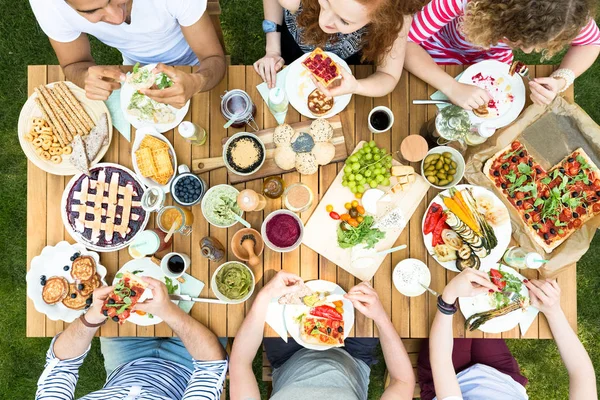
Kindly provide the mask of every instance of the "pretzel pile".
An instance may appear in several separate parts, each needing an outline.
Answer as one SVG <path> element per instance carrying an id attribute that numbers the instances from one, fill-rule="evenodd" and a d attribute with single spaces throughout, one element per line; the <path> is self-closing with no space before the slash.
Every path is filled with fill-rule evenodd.
<path id="1" fill-rule="evenodd" d="M 53 163 L 58 164 L 62 162 L 62 155 L 67 155 L 72 153 L 72 147 L 69 145 L 64 145 L 59 141 L 59 137 L 50 126 L 47 120 L 39 118 L 32 118 L 32 127 L 30 131 L 24 135 L 25 140 L 31 142 L 34 147 L 35 151 L 40 157 Z"/>

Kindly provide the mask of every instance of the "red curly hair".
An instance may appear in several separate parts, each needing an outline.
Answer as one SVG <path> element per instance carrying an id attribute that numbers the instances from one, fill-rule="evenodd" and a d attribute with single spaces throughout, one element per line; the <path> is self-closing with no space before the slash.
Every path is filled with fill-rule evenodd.
<path id="1" fill-rule="evenodd" d="M 425 0 L 355 0 L 369 9 L 369 18 L 371 22 L 367 26 L 367 32 L 362 38 L 362 61 L 379 63 L 391 49 L 394 42 L 403 28 L 405 16 L 412 15 L 421 9 Z M 324 46 L 331 36 L 323 31 L 319 25 L 320 6 L 317 0 L 302 0 L 302 8 L 297 20 L 299 27 L 303 29 L 302 36 L 302 41 L 307 44 L 319 46 Z"/>

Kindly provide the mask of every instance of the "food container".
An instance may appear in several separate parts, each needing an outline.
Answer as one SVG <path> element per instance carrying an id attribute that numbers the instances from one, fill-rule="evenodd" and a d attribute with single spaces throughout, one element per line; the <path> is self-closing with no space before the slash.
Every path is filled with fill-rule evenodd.
<path id="1" fill-rule="evenodd" d="M 237 304 L 242 303 L 252 296 L 255 286 L 255 279 L 254 275 L 251 270 L 246 264 L 236 261 L 231 261 L 221 264 L 223 265 L 219 266 L 212 276 L 211 281 L 211 288 L 215 294 L 218 299 L 225 302 L 229 304 Z M 243 298 L 233 300 L 228 298 L 224 294 L 219 291 L 216 278 L 222 269 L 229 265 L 233 265 L 238 264 L 246 268 L 252 278 L 252 282 L 251 287 L 247 294 Z"/>
<path id="2" fill-rule="evenodd" d="M 192 231 L 192 227 L 194 219 L 193 213 L 190 210 L 176 206 L 168 206 L 161 209 L 157 215 L 156 222 L 159 228 L 164 232 L 169 232 L 172 225 L 179 218 L 181 218 L 181 225 L 174 231 L 185 236 L 189 235 Z"/>
<path id="3" fill-rule="evenodd" d="M 306 185 L 302 183 L 295 183 L 286 188 L 283 195 L 283 202 L 286 208 L 296 213 L 300 213 L 306 211 L 312 206 L 314 197 L 312 190 Z"/>
<path id="4" fill-rule="evenodd" d="M 255 134 L 244 132 L 239 132 L 229 138 L 223 147 L 223 158 L 226 168 L 234 174 L 242 176 L 247 176 L 253 174 L 259 170 L 265 162 L 266 156 L 266 149 L 264 144 Z M 258 158 L 250 165 L 236 165 L 236 161 L 232 152 L 233 146 L 242 145 L 241 141 L 245 139 L 247 141 L 244 153 L 255 151 Z"/>
<path id="5" fill-rule="evenodd" d="M 261 227 L 261 234 L 266 245 L 272 250 L 278 252 L 289 252 L 299 247 L 303 239 L 304 227 L 302 221 L 296 214 L 291 211 L 285 210 L 277 210 L 268 215 L 265 219 Z M 290 233 L 295 227 L 290 225 L 292 218 L 298 225 L 298 233 L 296 234 Z M 271 225 L 278 222 L 280 222 L 288 226 L 275 225 Z M 297 238 L 292 243 L 292 237 L 287 235 L 292 235 Z M 282 215 L 288 216 L 285 218 L 281 218 Z M 282 245 L 278 245 L 281 241 Z"/>
<path id="6" fill-rule="evenodd" d="M 204 180 L 198 176 L 192 173 L 187 165 L 180 165 L 178 168 L 178 174 L 171 182 L 170 192 L 175 202 L 183 206 L 189 207 L 200 203 L 206 191 L 206 184 Z M 184 197 L 187 195 L 180 192 L 184 189 L 189 192 L 191 197 L 188 202 Z"/>
<path id="7" fill-rule="evenodd" d="M 259 129 L 254 119 L 257 109 L 249 95 L 244 91 L 239 89 L 228 91 L 221 97 L 221 114 L 226 121 L 234 120 L 230 127 L 237 128 L 243 128 L 246 124 L 256 131 L 260 130 Z"/>
<path id="8" fill-rule="evenodd" d="M 236 224 L 238 222 L 232 217 L 231 222 L 226 224 L 220 223 L 213 218 L 210 213 L 212 211 L 208 209 L 208 203 L 212 202 L 214 196 L 216 196 L 218 192 L 226 193 L 232 197 L 235 202 L 240 192 L 234 187 L 226 184 L 220 184 L 210 188 L 205 194 L 202 199 L 201 206 L 201 210 L 203 215 L 208 222 L 212 225 L 219 228 L 228 228 Z M 241 217 L 242 213 L 241 209 L 239 214 Z"/>
<path id="9" fill-rule="evenodd" d="M 465 163 L 463 156 L 455 149 L 451 147 L 447 146 L 440 146 L 432 149 L 428 152 L 426 156 L 421 163 L 421 174 L 430 185 L 438 189 L 447 189 L 454 186 L 459 183 L 462 179 L 464 175 Z M 428 157 L 433 154 L 441 154 L 447 152 L 452 155 L 452 159 L 456 164 L 455 172 L 453 176 L 453 180 L 447 184 L 442 186 L 431 182 L 427 179 L 424 169 L 425 163 Z"/>

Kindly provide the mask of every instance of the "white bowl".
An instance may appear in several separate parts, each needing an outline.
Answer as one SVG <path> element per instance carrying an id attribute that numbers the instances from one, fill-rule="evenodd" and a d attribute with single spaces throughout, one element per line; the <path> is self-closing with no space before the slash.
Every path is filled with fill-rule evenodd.
<path id="1" fill-rule="evenodd" d="M 211 280 L 211 288 L 215 294 L 218 299 L 225 302 L 229 304 L 237 304 L 242 303 L 252 296 L 255 288 L 255 278 L 253 273 L 251 269 L 245 264 L 241 262 L 237 261 L 230 261 L 222 264 L 217 269 L 213 274 Z M 252 286 L 250 290 L 247 295 L 240 299 L 236 300 L 232 300 L 223 295 L 218 289 L 216 282 L 216 277 L 217 275 L 223 267 L 232 264 L 240 264 L 246 267 L 250 273 L 252 277 Z"/>
<path id="2" fill-rule="evenodd" d="M 245 176 L 251 175 L 257 172 L 263 165 L 266 159 L 266 149 L 264 144 L 260 138 L 253 133 L 245 132 L 240 132 L 231 136 L 227 141 L 223 147 L 223 152 L 222 154 L 225 166 L 231 172 L 236 175 Z M 241 136 L 246 136 L 254 138 L 261 146 L 263 152 L 263 156 L 261 161 L 257 167 L 253 170 L 245 173 L 239 172 L 232 167 L 229 163 L 227 159 L 227 151 L 232 141 Z"/>
<path id="3" fill-rule="evenodd" d="M 278 252 L 288 252 L 292 251 L 298 247 L 301 243 L 303 238 L 304 230 L 304 226 L 301 219 L 294 213 L 288 210 L 281 209 L 272 212 L 265 218 L 261 227 L 261 234 L 263 238 L 264 243 L 272 250 Z M 272 243 L 269 239 L 266 233 L 266 228 L 267 224 L 274 216 L 280 214 L 286 214 L 292 216 L 298 223 L 300 227 L 300 235 L 297 241 L 291 246 L 283 248 L 277 246 Z"/>
<path id="4" fill-rule="evenodd" d="M 395 288 L 404 295 L 410 297 L 414 297 L 423 294 L 426 290 L 420 283 L 428 287 L 431 282 L 431 276 L 430 271 L 425 263 L 420 260 L 412 258 L 408 258 L 399 262 L 395 267 L 393 271 L 392 278 Z M 406 268 L 413 268 L 420 271 L 421 275 L 421 280 L 412 281 L 406 284 L 401 281 L 402 270 Z"/>
<path id="5" fill-rule="evenodd" d="M 204 217 L 210 224 L 216 227 L 221 228 L 228 228 L 236 224 L 237 222 L 235 219 L 231 224 L 225 225 L 220 225 L 214 222 L 209 218 L 205 212 L 205 207 L 207 199 L 213 194 L 216 189 L 222 187 L 226 186 L 232 189 L 232 192 L 236 192 L 236 198 L 240 191 L 230 185 L 224 184 L 220 184 L 212 187 L 206 191 L 202 198 L 201 203 L 201 210 Z M 243 212 L 239 214 L 241 216 Z"/>
<path id="6" fill-rule="evenodd" d="M 447 146 L 440 146 L 432 149 L 428 152 L 426 156 L 421 162 L 421 174 L 427 183 L 432 186 L 438 189 L 447 189 L 456 185 L 461 181 L 464 175 L 465 163 L 463 156 L 455 149 L 451 147 Z M 453 181 L 448 184 L 444 186 L 441 186 L 433 184 L 425 177 L 424 170 L 425 159 L 432 154 L 440 154 L 446 152 L 450 152 L 454 161 L 456 162 L 457 166 Z"/>

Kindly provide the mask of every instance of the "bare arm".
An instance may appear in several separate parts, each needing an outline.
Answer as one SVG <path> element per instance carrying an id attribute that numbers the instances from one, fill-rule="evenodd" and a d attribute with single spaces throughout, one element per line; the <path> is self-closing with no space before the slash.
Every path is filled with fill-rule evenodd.
<path id="1" fill-rule="evenodd" d="M 70 81 L 81 87 L 84 87 L 85 79 L 89 67 L 97 65 L 91 53 L 90 44 L 87 34 L 81 34 L 77 39 L 71 42 L 60 42 L 50 39 L 50 42 L 55 52 L 65 75 L 66 80 Z"/>
<path id="2" fill-rule="evenodd" d="M 560 354 L 569 375 L 569 399 L 574 400 L 591 400 L 598 399 L 595 374 L 593 365 L 587 352 L 573 330 L 560 306 L 560 289 L 556 281 L 548 279 L 544 281 L 538 280 L 529 281 L 526 285 L 529 289 L 532 305 L 545 314 Z"/>
<path id="3" fill-rule="evenodd" d="M 256 297 L 252 306 L 237 334 L 233 346 L 230 359 L 230 395 L 232 400 L 260 400 L 260 393 L 252 367 L 253 360 L 262 342 L 264 327 L 268 305 L 271 299 L 268 293 L 263 290 Z"/>
<path id="4" fill-rule="evenodd" d="M 576 77 L 577 77 L 584 73 L 595 61 L 600 53 L 600 46 L 592 45 L 586 45 L 584 46 L 571 46 L 565 55 L 560 65 L 560 68 L 566 68 L 570 69 L 574 72 Z"/>
<path id="5" fill-rule="evenodd" d="M 200 67 L 195 71 L 194 78 L 194 93 L 207 91 L 215 87 L 222 79 L 225 73 L 225 61 L 224 52 L 213 25 L 209 14 L 205 12 L 201 18 L 193 25 L 185 27 L 181 27 L 183 35 L 200 62 Z"/>
<path id="6" fill-rule="evenodd" d="M 382 348 L 386 365 L 390 376 L 390 384 L 386 389 L 381 399 L 383 400 L 406 399 L 412 399 L 415 385 L 415 379 L 410 359 L 404 346 L 390 319 L 386 314 L 386 318 L 375 322 L 378 328 L 380 341 Z"/>

